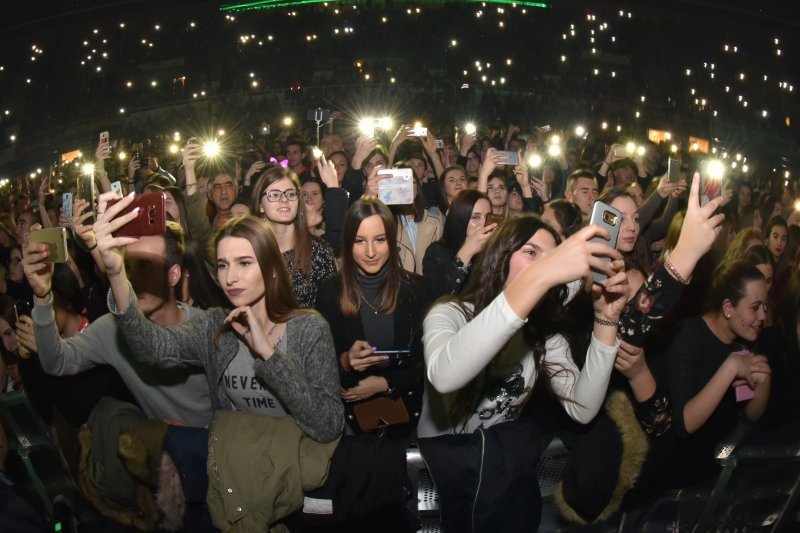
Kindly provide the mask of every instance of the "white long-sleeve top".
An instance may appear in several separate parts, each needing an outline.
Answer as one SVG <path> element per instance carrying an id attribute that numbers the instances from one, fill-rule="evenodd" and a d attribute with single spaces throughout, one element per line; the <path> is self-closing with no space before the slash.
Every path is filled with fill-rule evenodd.
<path id="1" fill-rule="evenodd" d="M 502 293 L 470 322 L 456 303 L 439 304 L 432 308 L 423 322 L 423 338 L 426 369 L 426 390 L 418 431 L 419 437 L 429 437 L 447 433 L 466 432 L 516 418 L 530 393 L 537 378 L 533 355 L 520 330 L 527 320 L 517 316 Z M 550 370 L 552 387 L 570 417 L 581 423 L 587 423 L 594 418 L 602 405 L 619 345 L 619 340 L 612 346 L 603 345 L 592 335 L 583 369 L 579 370 L 572 357 L 568 343 L 563 336 L 556 334 L 546 340 L 544 360 Z M 489 365 L 489 385 L 475 410 L 464 425 L 462 420 L 452 420 L 450 411 L 459 391 Z"/>

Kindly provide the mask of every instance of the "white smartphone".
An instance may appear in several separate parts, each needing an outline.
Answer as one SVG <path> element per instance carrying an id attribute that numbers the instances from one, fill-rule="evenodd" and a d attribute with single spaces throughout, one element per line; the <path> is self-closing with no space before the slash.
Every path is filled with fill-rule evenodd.
<path id="1" fill-rule="evenodd" d="M 392 168 L 379 170 L 377 175 L 382 177 L 378 183 L 378 197 L 380 201 L 387 205 L 405 205 L 412 204 L 414 199 L 413 194 L 413 171 L 408 168 Z"/>
<path id="2" fill-rule="evenodd" d="M 101 144 L 110 142 L 109 141 L 109 131 L 104 131 L 99 134 L 99 141 Z"/>
<path id="3" fill-rule="evenodd" d="M 435 142 L 437 150 L 438 149 L 444 149 L 445 147 L 444 140 L 440 139 L 436 139 Z"/>
<path id="4" fill-rule="evenodd" d="M 112 183 L 111 184 L 111 190 L 116 193 L 118 197 L 122 198 L 124 195 L 122 189 L 121 183 L 120 181 L 116 181 Z"/>
<path id="5" fill-rule="evenodd" d="M 64 208 L 66 216 L 70 219 L 73 215 L 73 193 L 67 192 L 62 194 L 62 204 Z"/>

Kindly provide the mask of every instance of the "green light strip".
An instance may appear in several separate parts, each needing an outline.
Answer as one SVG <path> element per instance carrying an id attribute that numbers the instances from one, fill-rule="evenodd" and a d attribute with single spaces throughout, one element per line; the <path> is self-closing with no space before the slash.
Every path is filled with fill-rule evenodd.
<path id="1" fill-rule="evenodd" d="M 359 3 L 366 3 L 365 0 L 262 0 L 258 1 L 235 3 L 223 3 L 219 9 L 224 12 L 229 12 L 286 7 L 327 2 L 332 3 L 344 3 L 348 4 Z M 524 0 L 519 1 L 507 0 L 462 0 L 466 3 L 473 3 L 502 4 L 509 5 L 514 4 L 520 6 L 546 9 L 552 6 L 546 2 L 535 2 Z M 430 1 L 426 3 L 454 3 L 451 1 Z M 409 1 L 409 3 L 413 3 L 417 4 L 418 2 Z"/>

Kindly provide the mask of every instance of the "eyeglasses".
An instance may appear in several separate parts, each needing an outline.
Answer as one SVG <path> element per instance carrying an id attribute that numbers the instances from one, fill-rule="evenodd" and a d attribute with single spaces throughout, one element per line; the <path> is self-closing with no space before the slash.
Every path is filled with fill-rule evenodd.
<path id="1" fill-rule="evenodd" d="M 265 191 L 262 195 L 262 198 L 266 197 L 268 202 L 276 202 L 280 201 L 281 197 L 284 197 L 288 202 L 292 202 L 298 199 L 299 194 L 297 189 L 289 189 L 284 191 L 274 190 Z"/>

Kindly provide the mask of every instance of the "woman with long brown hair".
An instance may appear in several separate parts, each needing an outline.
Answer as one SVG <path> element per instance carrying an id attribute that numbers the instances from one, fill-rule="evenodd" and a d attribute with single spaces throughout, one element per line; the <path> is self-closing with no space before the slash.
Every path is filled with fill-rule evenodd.
<path id="1" fill-rule="evenodd" d="M 229 220 L 220 229 L 213 240 L 218 281 L 229 301 L 232 311 L 214 307 L 188 323 L 172 327 L 160 327 L 147 320 L 140 311 L 123 266 L 124 247 L 136 239 L 115 236 L 111 234 L 132 218 L 128 215 L 115 218 L 133 198 L 129 196 L 104 210 L 108 197 L 101 197 L 99 211 L 103 213 L 94 226 L 97 240 L 107 270 L 119 324 L 132 353 L 141 361 L 163 367 L 192 365 L 203 367 L 208 380 L 214 410 L 242 410 L 270 416 L 290 415 L 302 431 L 318 442 L 330 442 L 342 433 L 343 415 L 335 372 L 333 345 L 328 325 L 316 312 L 298 309 L 277 242 L 268 224 L 253 217 L 241 217 Z"/>
<path id="2" fill-rule="evenodd" d="M 330 323 L 340 363 L 340 375 L 348 422 L 355 432 L 374 431 L 392 438 L 404 438 L 410 435 L 419 420 L 423 389 L 421 328 L 423 313 L 431 301 L 432 292 L 426 278 L 406 271 L 400 266 L 395 218 L 389 208 L 374 197 L 368 196 L 360 199 L 349 208 L 343 226 L 341 271 L 322 284 L 317 308 Z M 385 422 L 376 428 L 370 422 L 379 418 Z"/>
<path id="3" fill-rule="evenodd" d="M 280 166 L 273 166 L 263 173 L 254 187 L 252 211 L 268 223 L 277 241 L 289 274 L 292 289 L 300 307 L 311 308 L 316 302 L 318 288 L 322 281 L 334 274 L 336 270 L 335 258 L 332 250 L 325 242 L 311 234 L 306 219 L 306 203 L 301 198 L 302 192 L 299 180 L 293 172 Z"/>

